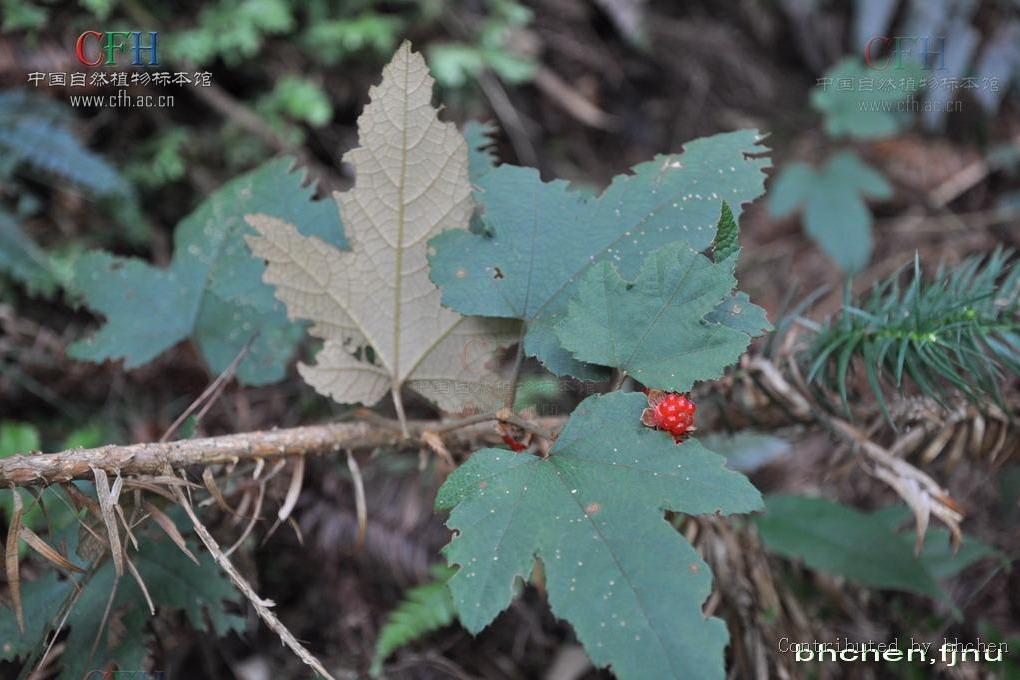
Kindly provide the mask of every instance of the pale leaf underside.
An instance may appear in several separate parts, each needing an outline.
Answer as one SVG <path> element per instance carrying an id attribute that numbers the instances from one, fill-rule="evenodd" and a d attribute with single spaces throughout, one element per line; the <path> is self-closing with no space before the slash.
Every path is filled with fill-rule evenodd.
<path id="1" fill-rule="evenodd" d="M 359 120 L 359 145 L 344 157 L 356 170 L 356 187 L 336 196 L 351 245 L 351 252 L 342 252 L 318 240 L 302 236 L 294 227 L 260 214 L 248 218 L 261 237 L 248 238 L 253 254 L 268 261 L 266 281 L 276 285 L 278 297 L 285 302 L 290 316 L 314 321 L 311 332 L 327 341 L 314 366 L 300 367 L 304 379 L 339 402 L 374 404 L 387 392 L 408 385 L 447 410 L 488 407 L 498 403 L 498 385 L 481 352 L 514 341 L 511 324 L 468 319 L 440 306 L 440 293 L 428 276 L 425 241 L 447 228 L 467 228 L 472 210 L 466 142 L 453 125 L 440 121 L 431 103 L 433 82 L 423 58 L 405 43 L 384 70 L 381 83 L 370 90 L 370 100 Z"/>

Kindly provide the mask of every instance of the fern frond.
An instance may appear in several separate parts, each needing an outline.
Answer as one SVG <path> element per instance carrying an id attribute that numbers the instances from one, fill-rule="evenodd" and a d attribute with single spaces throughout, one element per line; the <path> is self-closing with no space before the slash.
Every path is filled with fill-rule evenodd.
<path id="1" fill-rule="evenodd" d="M 103 196 L 124 193 L 127 187 L 115 169 L 101 157 L 85 148 L 69 129 L 70 119 L 53 102 L 41 97 L 21 97 L 8 93 L 0 93 L 0 154 L 30 167 L 37 172 L 67 181 L 96 196 Z"/>
<path id="2" fill-rule="evenodd" d="M 848 404 L 847 376 L 858 366 L 863 366 L 869 386 L 888 417 L 883 384 L 892 383 L 901 393 L 907 376 L 922 393 L 941 402 L 953 390 L 975 403 L 992 401 L 1002 405 L 1001 385 L 1008 377 L 1020 374 L 1020 267 L 1012 251 L 999 248 L 990 254 L 971 257 L 952 269 L 941 266 L 927 283 L 918 258 L 909 266 L 877 284 L 864 300 L 856 305 L 847 299 L 840 313 L 819 331 L 809 351 L 808 381 L 837 391 L 844 405 Z"/>
<path id="3" fill-rule="evenodd" d="M 423 637 L 452 623 L 456 616 L 454 605 L 447 583 L 456 570 L 442 565 L 438 565 L 432 569 L 433 581 L 407 590 L 402 601 L 389 615 L 379 634 L 371 671 L 372 677 L 379 677 L 384 660 L 395 650 Z"/>
<path id="4" fill-rule="evenodd" d="M 6 274 L 25 286 L 30 295 L 37 295 L 48 298 L 52 296 L 58 284 L 50 258 L 22 229 L 13 216 L 0 209 L 0 274 Z"/>

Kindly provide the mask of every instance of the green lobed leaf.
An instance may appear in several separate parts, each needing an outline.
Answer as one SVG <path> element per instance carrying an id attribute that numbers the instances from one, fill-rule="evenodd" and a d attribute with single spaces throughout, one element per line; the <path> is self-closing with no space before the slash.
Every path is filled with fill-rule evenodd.
<path id="1" fill-rule="evenodd" d="M 973 538 L 967 538 L 956 556 L 952 556 L 946 530 L 929 529 L 921 554 L 916 557 L 913 552 L 914 534 L 895 530 L 909 514 L 899 507 L 866 513 L 826 499 L 784 495 L 771 495 L 766 498 L 766 512 L 754 518 L 763 542 L 771 550 L 789 558 L 800 559 L 810 568 L 843 576 L 872 587 L 917 593 L 939 599 L 948 597 L 938 582 L 953 575 L 975 561 L 996 552 Z"/>
<path id="2" fill-rule="evenodd" d="M 898 104 L 920 88 L 924 73 L 919 64 L 906 63 L 884 70 L 869 69 L 856 57 L 847 57 L 834 66 L 825 74 L 826 84 L 815 88 L 811 95 L 812 106 L 823 115 L 825 131 L 832 136 L 846 136 L 869 139 L 893 135 L 907 125 L 911 119 L 908 113 L 899 110 Z"/>
<path id="3" fill-rule="evenodd" d="M 777 176 L 769 197 L 769 210 L 773 217 L 784 217 L 803 207 L 805 228 L 810 236 L 847 272 L 855 272 L 864 268 L 869 260 L 873 245 L 871 230 L 873 216 L 863 198 L 887 199 L 892 195 L 892 189 L 882 175 L 862 162 L 853 152 L 845 151 L 834 155 L 818 172 L 803 163 L 794 163 L 788 166 Z"/>
<path id="4" fill-rule="evenodd" d="M 241 236 L 252 232 L 243 219 L 247 213 L 264 212 L 301 225 L 302 232 L 343 248 L 347 246 L 337 209 L 331 201 L 311 201 L 312 187 L 303 187 L 304 173 L 294 171 L 291 158 L 278 158 L 220 188 L 179 224 L 175 233 L 175 252 L 171 265 L 163 270 L 136 258 L 119 257 L 103 252 L 87 253 L 76 262 L 73 285 L 90 308 L 106 316 L 107 322 L 91 338 L 77 342 L 69 348 L 72 357 L 94 361 L 123 358 L 128 369 L 144 364 L 182 340 L 194 337 L 212 373 L 223 371 L 247 343 L 253 342 L 237 373 L 239 380 L 252 385 L 271 383 L 281 379 L 290 358 L 303 335 L 303 327 L 288 320 L 283 305 L 274 298 L 272 288 L 261 281 L 265 264 L 251 257 Z"/>
<path id="5" fill-rule="evenodd" d="M 741 205 L 761 195 L 767 159 L 745 156 L 764 152 L 757 130 L 743 130 L 691 141 L 680 154 L 658 156 L 619 176 L 599 195 L 575 188 L 563 181 L 542 182 L 536 169 L 501 165 L 473 179 L 483 212 L 484 233 L 450 230 L 431 240 L 430 269 L 433 281 L 443 289 L 443 303 L 460 313 L 522 319 L 529 323 L 525 346 L 528 354 L 539 358 L 552 372 L 584 378 L 603 378 L 606 371 L 581 364 L 560 347 L 553 330 L 586 270 L 607 261 L 615 264 L 626 279 L 635 276 L 646 254 L 670 242 L 684 241 L 697 251 L 709 247 L 715 235 L 720 201 L 728 201 L 738 219 Z"/>
<path id="6" fill-rule="evenodd" d="M 515 581 L 528 578 L 540 558 L 552 611 L 570 622 L 595 665 L 610 666 L 619 678 L 724 678 L 723 652 L 728 638 L 724 622 L 703 616 L 702 605 L 712 586 L 708 566 L 663 516 L 666 509 L 690 514 L 750 512 L 761 507 L 760 495 L 743 475 L 724 468 L 724 460 L 692 438 L 677 446 L 669 435 L 640 424 L 646 398 L 641 393 L 614 393 L 588 398 L 577 407 L 547 458 L 495 449 L 481 449 L 451 475 L 438 493 L 437 508 L 451 510 L 447 525 L 456 532 L 445 552 L 450 564 L 461 567 L 449 582 L 460 620 L 468 630 L 476 634 L 512 601 Z"/>
<path id="7" fill-rule="evenodd" d="M 707 320 L 706 316 L 729 299 L 736 282 L 732 272 L 735 258 L 716 264 L 682 242 L 663 247 L 648 256 L 633 282 L 625 281 L 610 262 L 602 262 L 587 270 L 576 287 L 577 295 L 569 302 L 566 314 L 555 330 L 562 345 L 581 361 L 620 368 L 647 387 L 664 390 L 686 392 L 699 380 L 715 379 L 745 351 L 751 338 L 747 333 L 727 325 L 727 316 L 721 316 L 717 322 Z M 764 318 L 764 311 L 749 303 L 733 316 L 749 315 Z"/>

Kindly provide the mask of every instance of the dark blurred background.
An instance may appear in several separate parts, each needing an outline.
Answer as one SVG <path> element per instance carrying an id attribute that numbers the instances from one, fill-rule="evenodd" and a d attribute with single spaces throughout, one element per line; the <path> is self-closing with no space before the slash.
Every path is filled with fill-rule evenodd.
<path id="1" fill-rule="evenodd" d="M 0 418 L 9 431 L 30 423 L 37 448 L 155 440 L 214 377 L 188 342 L 131 372 L 116 363 L 94 364 L 69 359 L 66 346 L 91 332 L 99 322 L 67 288 L 77 255 L 96 247 L 166 265 L 173 254 L 173 227 L 218 186 L 274 156 L 296 155 L 320 197 L 353 181 L 339 157 L 356 143 L 355 121 L 382 66 L 404 38 L 425 54 L 438 83 L 438 96 L 451 120 L 491 120 L 501 161 L 539 167 L 543 175 L 600 187 L 634 164 L 711 133 L 753 126 L 765 132 L 776 170 L 798 160 L 817 167 L 839 151 L 850 150 L 884 177 L 892 191 L 868 205 L 875 248 L 852 284 L 859 291 L 909 261 L 916 252 L 934 264 L 1020 242 L 1020 195 L 1015 170 L 1020 61 L 1020 4 L 1006 0 L 911 1 L 735 0 L 730 2 L 630 0 L 349 0 L 217 0 L 202 2 L 0 0 Z M 236 555 L 291 629 L 326 659 L 362 666 L 372 655 L 380 620 L 407 586 L 424 581 L 447 534 L 431 511 L 436 475 L 418 473 L 418 460 L 382 458 L 366 468 L 370 524 L 366 547 L 355 552 L 357 525 L 344 463 L 315 460 L 297 510 L 300 531 L 284 528 Z M 820 80 L 846 57 L 863 64 L 869 44 L 886 59 L 894 36 L 942 36 L 940 78 L 976 78 L 979 86 L 952 92 L 950 110 L 900 117 L 885 135 L 835 133 L 828 122 L 840 112 L 813 101 Z M 477 640 L 451 627 L 392 662 L 396 677 L 594 678 L 565 625 L 554 620 L 531 589 Z M 838 308 L 844 274 L 796 216 L 774 217 L 763 199 L 748 209 L 742 222 L 741 286 L 775 318 L 794 301 L 817 291 L 813 314 L 821 318 Z M 116 86 L 59 84 L 51 74 L 85 71 L 75 56 L 77 36 L 87 31 L 156 31 L 162 70 L 208 74 L 209 86 L 138 85 L 132 92 L 173 93 L 173 105 L 129 109 L 76 105 L 72 97 L 116 92 Z M 155 667 L 177 670 L 175 677 L 299 678 L 302 671 L 271 634 L 250 620 L 247 634 L 216 642 L 171 617 L 159 619 Z M 282 383 L 258 387 L 230 386 L 200 424 L 200 433 L 217 434 L 310 422 L 334 416 L 338 410 L 306 388 L 292 369 Z M 807 439 L 799 463 L 756 483 L 790 489 L 805 486 L 829 445 Z M 521 388 L 531 405 L 569 402 L 560 385 L 533 374 Z M 1002 599 L 985 623 L 1004 635 L 1018 633 Z M 732 618 L 733 657 L 765 652 L 742 642 Z M 752 677 L 753 660 L 736 658 L 732 677 Z M 287 489 L 283 479 L 267 502 L 279 503 Z M 863 677 L 885 677 L 886 670 L 859 670 Z M 896 630 L 891 621 L 878 621 L 876 630 Z"/>

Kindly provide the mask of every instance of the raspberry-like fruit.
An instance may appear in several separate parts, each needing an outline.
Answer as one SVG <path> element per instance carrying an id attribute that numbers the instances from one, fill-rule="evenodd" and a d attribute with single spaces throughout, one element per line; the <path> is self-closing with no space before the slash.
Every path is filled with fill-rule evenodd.
<path id="1" fill-rule="evenodd" d="M 697 406 L 685 395 L 673 392 L 665 392 L 657 390 L 648 390 L 648 408 L 642 413 L 642 421 L 645 425 L 669 432 L 678 443 L 689 433 L 694 430 L 694 420 Z"/>

